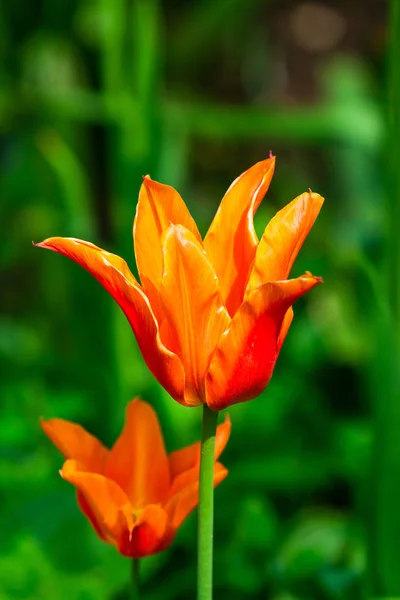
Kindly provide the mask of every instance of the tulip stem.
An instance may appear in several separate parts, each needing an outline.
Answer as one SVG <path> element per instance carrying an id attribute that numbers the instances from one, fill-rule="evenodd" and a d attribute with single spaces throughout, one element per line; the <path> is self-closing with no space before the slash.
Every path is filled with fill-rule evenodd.
<path id="1" fill-rule="evenodd" d="M 139 600 L 139 559 L 132 559 L 131 564 L 131 584 L 130 591 L 131 589 L 130 598 L 132 600 Z"/>
<path id="2" fill-rule="evenodd" d="M 212 600 L 212 595 L 213 547 L 213 523 L 214 501 L 214 465 L 215 441 L 218 413 L 213 411 L 204 403 L 201 446 L 199 493 L 198 526 L 198 585 L 197 596 L 198 600 Z"/>

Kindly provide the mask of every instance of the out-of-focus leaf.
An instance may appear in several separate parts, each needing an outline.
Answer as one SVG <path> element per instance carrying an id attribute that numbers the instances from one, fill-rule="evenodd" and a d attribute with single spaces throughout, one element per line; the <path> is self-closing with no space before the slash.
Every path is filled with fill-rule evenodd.
<path id="1" fill-rule="evenodd" d="M 359 316 L 359 307 L 353 292 L 344 282 L 336 279 L 333 283 L 329 280 L 312 301 L 312 309 L 314 319 L 324 343 L 333 359 L 339 362 L 359 364 L 367 360 L 371 353 L 371 340 L 366 323 Z"/>
<path id="2" fill-rule="evenodd" d="M 360 567 L 358 549 L 359 543 L 349 521 L 343 514 L 320 510 L 314 510 L 300 516 L 295 525 L 289 532 L 278 553 L 272 569 L 290 579 L 300 579 L 311 576 L 320 576 L 324 568 L 331 566 L 339 566 L 343 565 L 357 572 Z"/>
<path id="3" fill-rule="evenodd" d="M 264 553 L 269 549 L 274 542 L 278 529 L 278 521 L 276 513 L 270 502 L 264 497 L 256 497 L 250 496 L 244 498 L 238 507 L 237 514 L 237 522 L 233 534 L 233 538 L 232 545 L 235 545 L 245 553 L 249 551 L 256 551 Z"/>
<path id="4" fill-rule="evenodd" d="M 37 91 L 51 87 L 53 92 L 62 93 L 81 85 L 85 78 L 83 70 L 83 65 L 76 47 L 71 44 L 69 40 L 54 36 L 48 35 L 38 31 L 25 45 L 22 57 L 22 71 L 21 84 L 24 89 L 31 91 Z"/>

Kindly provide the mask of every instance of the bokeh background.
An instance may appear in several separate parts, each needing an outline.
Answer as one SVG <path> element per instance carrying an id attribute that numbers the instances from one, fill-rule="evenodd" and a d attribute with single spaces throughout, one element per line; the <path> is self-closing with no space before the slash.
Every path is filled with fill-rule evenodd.
<path id="1" fill-rule="evenodd" d="M 400 595 L 400 404 L 396 379 L 395 346 L 396 275 L 387 256 L 398 257 L 386 139 L 388 32 L 390 28 L 387 3 L 379 0 L 45 0 L 4 2 L 0 16 L 0 98 L 1 288 L 0 349 L 1 371 L 0 436 L 0 599 L 122 600 L 127 597 L 129 561 L 98 540 L 77 508 L 73 489 L 57 475 L 63 459 L 39 430 L 38 418 L 56 416 L 78 421 L 109 445 L 121 429 L 126 401 L 139 394 L 158 409 L 169 451 L 200 438 L 201 410 L 183 408 L 171 400 L 148 373 L 127 322 L 106 292 L 82 269 L 66 259 L 30 245 L 52 235 L 82 237 L 123 256 L 134 270 L 131 231 L 141 176 L 147 174 L 180 190 L 204 234 L 225 190 L 241 172 L 273 151 L 278 159 L 272 186 L 255 219 L 259 234 L 276 211 L 309 187 L 325 196 L 327 202 L 292 271 L 296 276 L 308 269 L 326 281 L 295 306 L 296 317 L 281 354 L 272 382 L 259 399 L 229 409 L 234 429 L 223 459 L 231 474 L 216 492 L 215 557 L 215 598 L 285 600 L 329 600 Z M 194 513 L 181 529 L 171 550 L 142 562 L 143 598 L 185 600 L 195 596 L 196 517 Z"/>

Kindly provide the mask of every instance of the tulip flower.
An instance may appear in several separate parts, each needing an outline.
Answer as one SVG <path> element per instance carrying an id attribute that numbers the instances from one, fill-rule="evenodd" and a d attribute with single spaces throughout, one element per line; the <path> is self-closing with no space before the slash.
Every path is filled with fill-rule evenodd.
<path id="1" fill-rule="evenodd" d="M 275 158 L 271 157 L 254 165 L 235 180 L 226 193 L 206 236 L 202 239 L 195 223 L 181 197 L 175 189 L 152 180 L 146 176 L 141 187 L 133 229 L 134 247 L 140 284 L 136 279 L 123 259 L 88 242 L 72 238 L 52 237 L 37 245 L 67 256 L 88 270 L 116 300 L 127 317 L 149 369 L 174 399 L 186 406 L 205 404 L 216 412 L 237 402 L 250 400 L 260 394 L 269 382 L 283 342 L 293 319 L 292 304 L 323 280 L 308 273 L 294 279 L 288 279 L 292 265 L 322 206 L 323 198 L 318 194 L 310 192 L 303 193 L 276 214 L 267 226 L 259 242 L 254 229 L 253 217 L 269 186 L 274 170 Z"/>
<path id="2" fill-rule="evenodd" d="M 121 554 L 129 557 L 138 558 L 152 555 L 168 548 L 181 524 L 198 503 L 200 448 L 199 442 L 167 455 L 159 423 L 155 412 L 150 405 L 136 398 L 127 405 L 125 428 L 110 451 L 101 442 L 77 424 L 61 419 L 42 420 L 41 425 L 45 433 L 64 456 L 66 460 L 60 472 L 61 476 L 76 487 L 78 504 L 100 539 L 116 547 Z M 230 422 L 228 416 L 223 424 L 217 427 L 214 467 L 214 486 L 218 485 L 227 475 L 227 470 L 222 464 L 216 461 L 227 443 L 230 433 Z"/>

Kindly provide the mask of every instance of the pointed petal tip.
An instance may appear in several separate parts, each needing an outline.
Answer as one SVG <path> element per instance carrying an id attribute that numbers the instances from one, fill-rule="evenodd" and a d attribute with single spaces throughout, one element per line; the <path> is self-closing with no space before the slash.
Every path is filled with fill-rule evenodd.
<path id="1" fill-rule="evenodd" d="M 268 186 L 272 178 L 275 168 L 276 161 L 276 157 L 272 154 L 270 154 L 269 157 L 259 161 L 247 169 L 238 179 L 234 181 L 230 188 L 241 178 L 246 175 L 251 177 L 254 180 L 258 181 L 258 185 L 263 184 Z M 261 198 L 266 194 L 267 188 L 265 188 Z"/>
<path id="2" fill-rule="evenodd" d="M 62 478 L 70 483 L 75 484 L 74 475 L 77 475 L 77 468 L 76 461 L 72 459 L 67 459 L 64 463 L 62 467 L 59 471 L 59 473 Z"/>
<path id="3" fill-rule="evenodd" d="M 138 396 L 136 396 L 130 400 L 127 405 L 127 409 L 130 405 L 150 404 L 149 403 L 143 400 Z"/>
<path id="4" fill-rule="evenodd" d="M 215 465 L 214 476 L 214 487 L 215 487 L 221 483 L 227 476 L 229 472 L 227 468 L 221 463 L 217 462 Z"/>
<path id="5" fill-rule="evenodd" d="M 263 171 L 268 172 L 271 168 L 273 169 L 275 168 L 276 160 L 276 156 L 270 151 L 268 158 L 264 159 L 255 164 L 257 164 L 261 167 Z"/>
<path id="6" fill-rule="evenodd" d="M 307 192 L 304 193 L 304 195 L 308 195 L 308 199 L 313 202 L 317 205 L 319 210 L 320 210 L 323 204 L 324 204 L 325 198 L 318 193 L 315 192 L 314 193 L 310 187 Z"/>
<path id="7" fill-rule="evenodd" d="M 301 275 L 301 279 L 305 279 L 309 280 L 309 279 L 313 280 L 314 284 L 316 285 L 324 283 L 324 281 L 322 277 L 313 275 L 311 272 L 307 271 L 306 271 L 302 277 Z"/>
<path id="8" fill-rule="evenodd" d="M 46 248 L 47 247 L 46 244 L 47 240 L 43 240 L 42 242 L 36 242 L 32 241 L 32 245 L 35 247 L 42 247 Z"/>
<path id="9" fill-rule="evenodd" d="M 226 425 L 230 425 L 231 427 L 231 419 L 229 413 L 226 413 L 224 416 L 224 424 Z"/>
<path id="10" fill-rule="evenodd" d="M 44 433 L 49 437 L 49 433 L 51 430 L 51 424 L 53 420 L 54 419 L 45 419 L 43 416 L 39 417 L 39 425 Z"/>
<path id="11" fill-rule="evenodd" d="M 195 241 L 193 234 L 183 225 L 170 222 L 167 228 L 162 234 L 161 239 L 162 246 L 165 252 L 165 245 L 171 237 L 175 238 L 179 243 L 182 246 L 187 242 L 191 240 Z"/>
<path id="12" fill-rule="evenodd" d="M 49 437 L 48 432 L 49 429 L 48 424 L 50 420 L 45 418 L 41 416 L 39 418 L 39 425 L 45 435 Z"/>
<path id="13" fill-rule="evenodd" d="M 165 248 L 166 241 L 173 237 L 177 239 L 182 243 L 182 242 L 187 240 L 187 238 L 193 236 L 193 232 L 191 232 L 188 228 L 183 225 L 178 223 L 174 223 L 173 221 L 169 220 L 168 225 L 163 231 L 161 235 L 161 246 L 164 252 Z"/>
<path id="14" fill-rule="evenodd" d="M 128 526 L 128 531 L 129 533 L 128 538 L 130 544 L 132 541 L 133 527 L 130 523 Z"/>
<path id="15" fill-rule="evenodd" d="M 36 247 L 45 248 L 59 253 L 59 246 L 68 243 L 73 242 L 74 244 L 81 243 L 87 246 L 95 248 L 95 246 L 89 242 L 70 237 L 65 237 L 54 236 L 47 238 L 42 241 L 37 243 L 33 242 L 31 243 Z"/>

